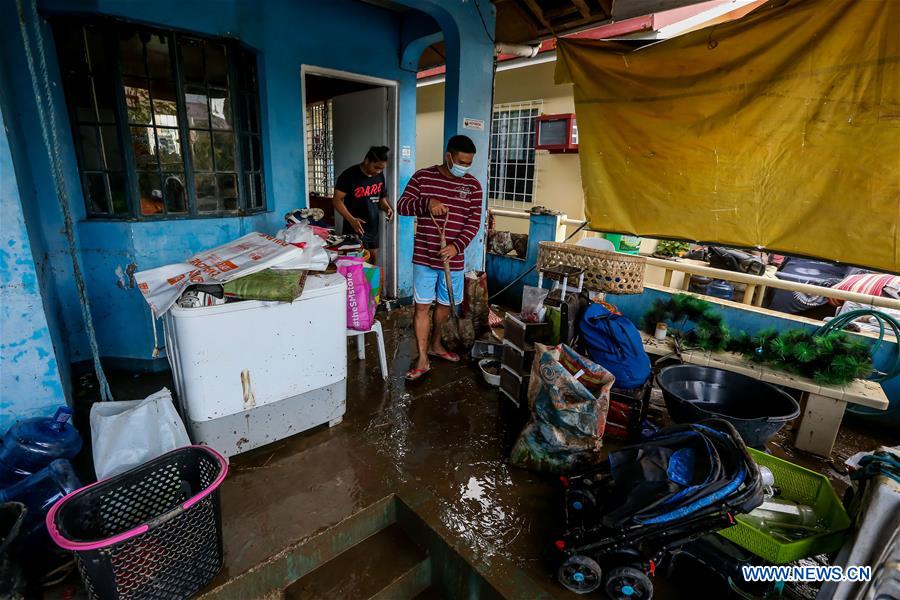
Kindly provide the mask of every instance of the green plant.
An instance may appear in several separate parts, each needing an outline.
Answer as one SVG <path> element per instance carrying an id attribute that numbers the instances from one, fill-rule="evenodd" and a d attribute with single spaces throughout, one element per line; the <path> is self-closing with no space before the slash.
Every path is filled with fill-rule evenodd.
<path id="1" fill-rule="evenodd" d="M 662 240 L 658 242 L 655 252 L 656 255 L 669 257 L 680 256 L 690 250 L 690 244 L 686 242 L 673 241 L 669 240 Z"/>

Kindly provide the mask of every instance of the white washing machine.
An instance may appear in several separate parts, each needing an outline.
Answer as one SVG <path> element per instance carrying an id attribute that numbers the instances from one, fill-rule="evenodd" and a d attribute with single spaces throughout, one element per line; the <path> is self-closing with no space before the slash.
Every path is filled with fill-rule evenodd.
<path id="1" fill-rule="evenodd" d="M 341 421 L 346 408 L 346 281 L 340 274 L 317 275 L 309 274 L 301 297 L 291 303 L 247 301 L 197 308 L 172 307 L 164 319 L 167 355 L 172 369 L 182 413 L 194 443 L 206 444 L 227 456 L 238 454 L 325 423 L 335 425 Z"/>

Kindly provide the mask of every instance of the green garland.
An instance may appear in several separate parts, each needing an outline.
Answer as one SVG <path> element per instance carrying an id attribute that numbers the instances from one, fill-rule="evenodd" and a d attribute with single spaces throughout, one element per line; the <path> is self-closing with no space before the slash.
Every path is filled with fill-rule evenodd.
<path id="1" fill-rule="evenodd" d="M 810 378 L 821 384 L 840 385 L 868 376 L 872 370 L 871 354 L 867 345 L 841 331 L 834 331 L 819 335 L 800 329 L 792 329 L 780 333 L 774 329 L 762 330 L 754 336 L 744 332 L 732 337 L 720 314 L 711 304 L 700 298 L 677 293 L 668 300 L 656 300 L 643 319 L 643 328 L 651 334 L 659 322 L 666 322 L 672 325 L 671 334 L 687 345 L 711 352 L 727 350 L 741 353 L 750 360 Z"/>
<path id="2" fill-rule="evenodd" d="M 644 315 L 643 324 L 645 332 L 654 333 L 657 323 L 664 322 L 671 324 L 673 328 L 670 332 L 677 338 L 694 347 L 709 351 L 723 351 L 727 346 L 730 335 L 721 315 L 707 302 L 697 297 L 685 294 L 676 294 L 668 300 L 655 300 L 650 310 Z M 686 329 L 689 323 L 694 325 L 690 329 Z"/>

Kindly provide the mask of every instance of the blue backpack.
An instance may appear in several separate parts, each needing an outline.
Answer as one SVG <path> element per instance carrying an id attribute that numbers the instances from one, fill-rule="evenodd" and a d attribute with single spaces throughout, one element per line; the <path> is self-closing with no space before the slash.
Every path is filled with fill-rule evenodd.
<path id="1" fill-rule="evenodd" d="M 648 380 L 651 370 L 650 360 L 643 348 L 643 343 L 639 331 L 628 318 L 610 311 L 602 304 L 592 303 L 584 311 L 579 324 L 581 334 L 587 348 L 590 359 L 610 371 L 616 378 L 615 387 L 629 389 L 640 387 Z"/>

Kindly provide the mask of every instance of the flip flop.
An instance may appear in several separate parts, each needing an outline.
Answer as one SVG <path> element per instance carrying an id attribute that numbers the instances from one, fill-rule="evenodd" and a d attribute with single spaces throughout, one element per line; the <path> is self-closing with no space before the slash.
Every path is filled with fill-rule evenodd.
<path id="1" fill-rule="evenodd" d="M 428 356 L 436 357 L 451 362 L 460 362 L 460 356 L 455 353 L 451 352 L 437 353 L 438 352 L 428 351 Z"/>
<path id="2" fill-rule="evenodd" d="M 425 369 L 413 368 L 406 373 L 405 378 L 408 381 L 415 381 L 419 379 L 431 371 L 431 366 Z"/>

